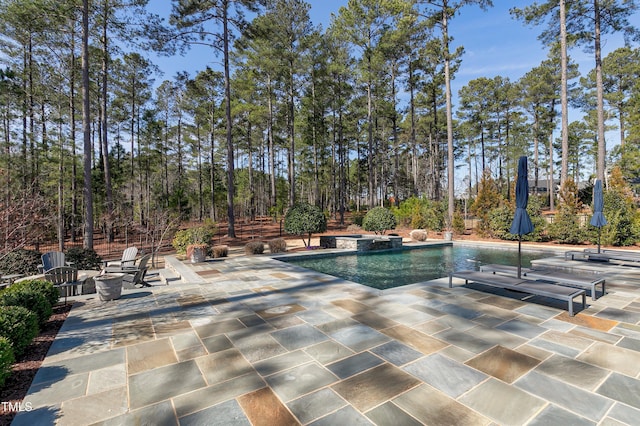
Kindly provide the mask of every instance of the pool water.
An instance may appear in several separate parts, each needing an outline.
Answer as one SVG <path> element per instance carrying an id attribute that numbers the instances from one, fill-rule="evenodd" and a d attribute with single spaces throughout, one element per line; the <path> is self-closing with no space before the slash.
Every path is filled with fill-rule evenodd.
<path id="1" fill-rule="evenodd" d="M 361 254 L 311 257 L 302 259 L 282 260 L 306 268 L 379 289 L 386 289 L 439 278 L 448 276 L 449 272 L 455 270 L 479 270 L 480 265 L 498 263 L 510 265 L 517 265 L 518 254 L 516 250 L 496 249 L 465 246 L 446 246 L 429 248 Z M 549 252 L 522 252 L 522 267 L 529 267 L 532 260 L 550 256 Z"/>

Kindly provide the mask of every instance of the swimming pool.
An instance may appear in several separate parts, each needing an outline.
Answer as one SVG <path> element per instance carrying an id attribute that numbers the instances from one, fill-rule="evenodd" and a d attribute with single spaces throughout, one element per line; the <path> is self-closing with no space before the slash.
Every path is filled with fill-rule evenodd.
<path id="1" fill-rule="evenodd" d="M 393 251 L 327 256 L 311 256 L 306 258 L 279 259 L 289 263 L 365 285 L 378 289 L 386 289 L 439 278 L 447 276 L 451 270 L 479 270 L 479 265 L 497 263 L 517 265 L 517 250 L 467 246 L 440 246 L 438 247 Z M 548 257 L 552 254 L 540 251 L 532 252 L 522 252 L 522 267 L 529 267 L 531 260 Z"/>

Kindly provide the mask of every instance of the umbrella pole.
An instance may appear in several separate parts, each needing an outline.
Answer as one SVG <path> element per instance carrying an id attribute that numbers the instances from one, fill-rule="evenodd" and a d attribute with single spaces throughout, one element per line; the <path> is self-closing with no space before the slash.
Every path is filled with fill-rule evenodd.
<path id="1" fill-rule="evenodd" d="M 522 265 L 521 256 L 521 236 L 519 233 L 518 244 L 518 261 L 517 278 L 520 279 L 521 277 L 521 263 Z"/>
<path id="2" fill-rule="evenodd" d="M 601 251 L 601 227 L 598 227 L 598 253 L 602 252 Z"/>

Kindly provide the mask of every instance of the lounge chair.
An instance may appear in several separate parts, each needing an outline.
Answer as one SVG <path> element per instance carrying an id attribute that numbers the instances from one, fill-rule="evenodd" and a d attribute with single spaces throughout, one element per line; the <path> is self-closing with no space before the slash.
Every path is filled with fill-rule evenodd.
<path id="1" fill-rule="evenodd" d="M 104 265 L 103 270 L 107 273 L 116 273 L 127 272 L 127 270 L 135 270 L 136 266 L 135 264 L 138 251 L 137 247 L 131 246 L 133 247 L 129 247 L 123 251 L 122 256 L 120 260 L 110 260 L 104 261 Z"/>
<path id="2" fill-rule="evenodd" d="M 45 279 L 53 283 L 54 287 L 60 288 L 64 292 L 65 302 L 65 306 L 67 303 L 67 298 L 70 292 L 73 294 L 73 289 L 84 283 L 84 280 L 78 280 L 78 271 L 76 268 L 68 266 L 59 266 L 51 268 L 45 272 Z"/>
<path id="3" fill-rule="evenodd" d="M 573 250 L 565 252 L 565 260 L 578 260 L 601 261 L 607 262 L 611 260 L 633 263 L 637 263 L 640 262 L 640 254 L 618 250 L 602 250 L 601 252 L 593 251 L 590 249 L 585 250 Z"/>
<path id="4" fill-rule="evenodd" d="M 637 258 L 638 261 L 640 261 L 640 252 L 637 251 L 625 250 L 605 249 L 601 249 L 600 253 L 603 253 L 609 256 L 618 256 L 626 258 Z M 585 249 L 585 251 L 593 253 L 597 253 L 597 249 Z"/>
<path id="5" fill-rule="evenodd" d="M 470 282 L 474 282 L 488 286 L 500 288 L 562 300 L 568 302 L 568 311 L 570 316 L 574 316 L 573 299 L 578 296 L 582 297 L 583 310 L 586 306 L 586 294 L 585 290 L 561 286 L 546 282 L 495 274 L 486 272 L 468 271 L 457 271 L 449 273 L 449 287 L 452 288 L 452 278 L 457 278 L 464 279 L 466 285 Z"/>
<path id="6" fill-rule="evenodd" d="M 544 281 L 554 284 L 570 287 L 580 288 L 591 291 L 592 300 L 596 300 L 596 286 L 602 285 L 602 295 L 606 294 L 605 283 L 605 278 L 594 274 L 592 277 L 564 272 L 556 269 L 548 268 L 522 268 L 521 272 L 521 276 L 526 279 L 530 279 Z M 491 264 L 487 265 L 482 265 L 479 269 L 483 272 L 487 272 L 503 274 L 510 276 L 516 276 L 517 272 L 517 267 L 508 265 L 496 264 Z"/>
<path id="7" fill-rule="evenodd" d="M 140 258 L 138 265 L 132 269 L 126 271 L 123 276 L 123 288 L 135 288 L 136 285 L 140 285 L 144 287 L 150 287 L 150 285 L 144 281 L 148 269 L 147 264 L 152 254 L 147 254 Z"/>

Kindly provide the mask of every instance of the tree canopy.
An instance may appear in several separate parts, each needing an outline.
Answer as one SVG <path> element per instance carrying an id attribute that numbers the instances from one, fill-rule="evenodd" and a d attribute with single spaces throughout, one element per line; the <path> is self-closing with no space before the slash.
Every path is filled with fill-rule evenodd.
<path id="1" fill-rule="evenodd" d="M 637 31 L 628 21 L 637 8 L 636 1 L 566 2 L 567 64 L 559 62 L 560 15 L 557 2 L 531 3 L 513 11 L 516 18 L 538 28 L 550 56 L 518 79 L 491 74 L 470 81 L 453 98 L 449 84 L 460 68 L 463 48 L 455 42 L 455 17 L 472 9 L 490 9 L 491 1 L 352 0 L 335 12 L 327 29 L 310 22 L 310 5 L 302 0 L 175 0 L 168 23 L 147 10 L 147 1 L 93 0 L 6 0 L 0 2 L 0 188 L 7 217 L 36 197 L 45 211 L 58 213 L 47 221 L 31 220 L 3 233 L 5 242 L 37 233 L 49 241 L 82 238 L 89 247 L 94 228 L 110 235 L 116 222 L 147 229 L 157 216 L 168 212 L 185 220 L 227 220 L 233 237 L 235 217 L 278 216 L 300 201 L 311 204 L 343 221 L 346 210 L 363 210 L 415 197 L 448 202 L 448 226 L 458 197 L 464 192 L 471 200 L 478 195 L 481 180 L 491 178 L 497 190 L 509 198 L 518 156 L 530 156 L 536 192 L 545 180 L 552 190 L 557 173 L 571 177 L 578 186 L 616 163 L 626 179 L 640 178 L 640 94 Z M 211 50 L 210 68 L 167 76 L 150 61 L 148 49 L 164 55 L 175 55 L 199 44 Z M 616 33 L 627 37 L 627 45 L 599 57 L 595 28 L 601 35 Z M 582 46 L 594 51 L 594 68 L 582 76 L 570 55 Z M 585 114 L 583 119 L 564 124 L 562 108 L 562 71 L 567 79 L 567 103 Z M 622 145 L 604 152 L 603 131 L 617 129 Z M 456 188 L 454 183 L 465 181 L 465 188 Z M 553 208 L 553 190 L 548 198 Z"/>

